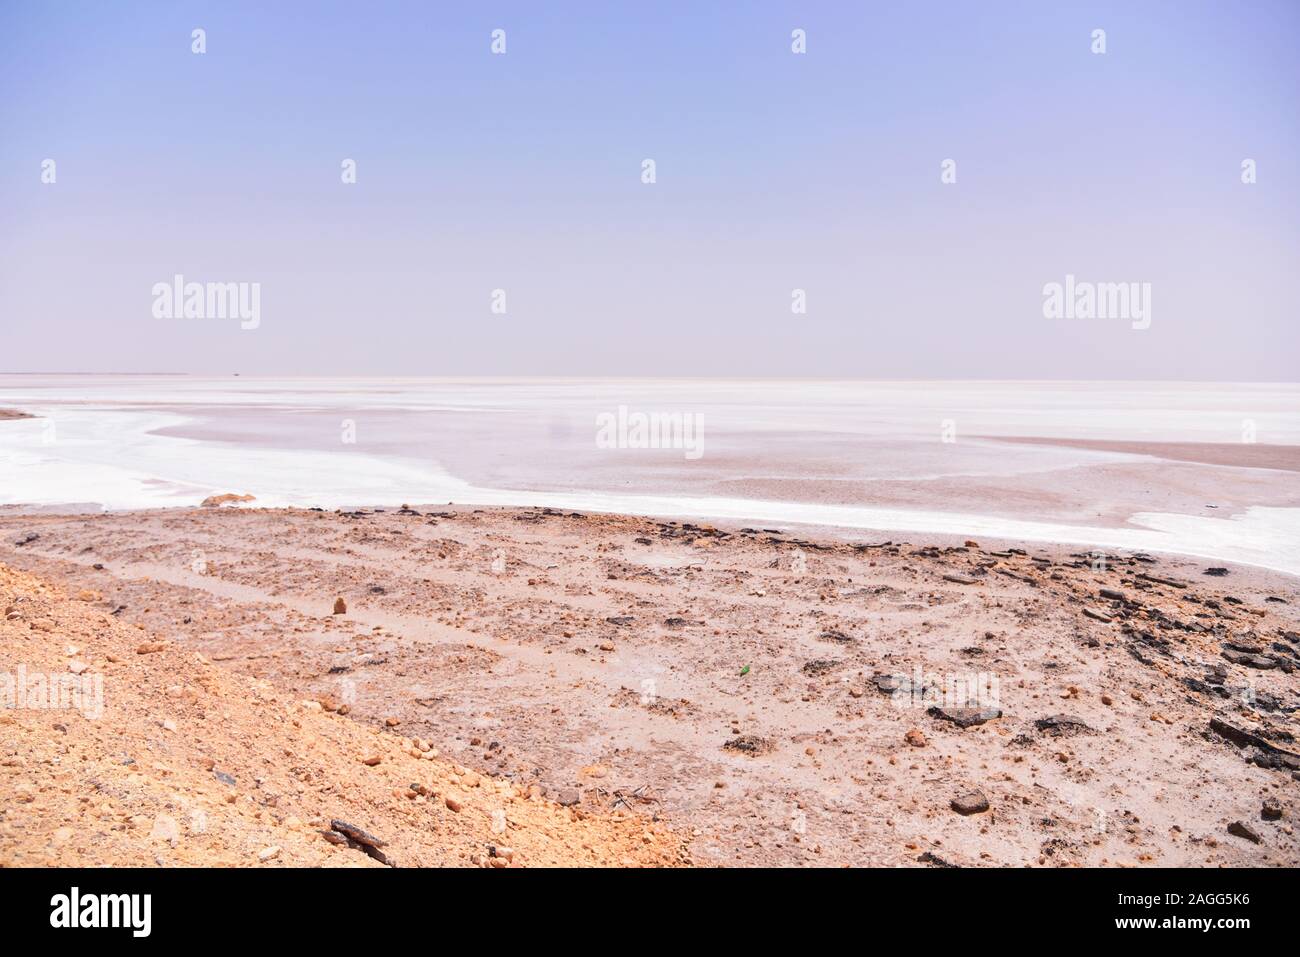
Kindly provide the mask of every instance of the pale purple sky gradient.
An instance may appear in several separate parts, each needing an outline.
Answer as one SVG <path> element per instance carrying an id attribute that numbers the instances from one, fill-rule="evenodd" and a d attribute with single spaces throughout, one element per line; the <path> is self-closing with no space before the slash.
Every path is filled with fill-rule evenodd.
<path id="1" fill-rule="evenodd" d="M 268 374 L 845 376 L 880 378 L 1007 378 L 1297 380 L 1296 276 L 1300 258 L 1300 4 L 1290 2 L 779 4 L 47 3 L 12 0 L 0 9 L 0 371 L 177 372 Z M 1143 332 L 1120 320 L 1049 321 L 1042 316 L 1042 287 L 1071 273 L 1084 280 L 1150 282 L 1153 323 Z M 261 283 L 261 325 L 153 318 L 151 286 L 178 273 L 197 281 Z M 490 54 L 490 31 L 507 30 L 508 54 Z M 807 30 L 808 54 L 790 53 L 790 30 Z M 808 315 L 790 313 L 794 287 L 807 289 Z M 490 313 L 492 289 L 507 290 L 508 315 Z M 358 161 L 359 183 L 340 183 L 342 159 Z M 1258 161 L 1258 184 L 1240 183 L 1242 159 Z M 194 27 L 207 29 L 207 54 L 189 52 Z M 943 159 L 958 161 L 958 183 L 940 184 Z M 1107 30 L 1107 54 L 1090 53 L 1092 29 Z M 658 183 L 640 183 L 640 162 L 656 159 Z M 57 184 L 40 183 L 44 158 L 57 161 Z"/>

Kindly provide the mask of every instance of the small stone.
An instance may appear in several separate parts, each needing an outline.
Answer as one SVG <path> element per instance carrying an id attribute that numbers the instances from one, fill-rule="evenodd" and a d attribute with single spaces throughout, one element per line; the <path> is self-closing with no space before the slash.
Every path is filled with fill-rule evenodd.
<path id="1" fill-rule="evenodd" d="M 399 726 L 401 723 L 400 719 L 393 717 L 389 717 L 385 719 L 385 725 L 390 728 Z"/>
<path id="2" fill-rule="evenodd" d="M 73 675 L 79 675 L 86 671 L 89 667 L 89 665 L 80 661 L 74 660 L 69 662 L 68 669 Z"/>
<path id="3" fill-rule="evenodd" d="M 341 597 L 337 597 L 333 606 L 333 614 L 336 615 L 346 614 L 347 610 L 347 606 L 345 600 Z"/>
<path id="4" fill-rule="evenodd" d="M 994 708 L 960 707 L 950 708 L 932 707 L 926 710 L 928 715 L 954 723 L 963 728 L 977 726 L 1002 716 L 1002 710 Z"/>
<path id="5" fill-rule="evenodd" d="M 136 647 L 136 653 L 140 655 L 155 653 L 163 651 L 168 645 L 164 642 L 146 642 Z"/>
<path id="6" fill-rule="evenodd" d="M 382 759 L 381 755 L 377 753 L 372 753 L 366 755 L 361 758 L 362 763 L 368 766 L 376 766 L 381 763 Z"/>
<path id="7" fill-rule="evenodd" d="M 1262 842 L 1260 836 L 1243 822 L 1236 821 L 1229 824 L 1227 828 L 1228 833 L 1245 839 L 1253 843 L 1258 844 Z"/>
<path id="8" fill-rule="evenodd" d="M 31 630 L 43 632 L 51 632 L 54 628 L 54 622 L 49 619 L 43 618 L 32 620 L 29 626 Z"/>
<path id="9" fill-rule="evenodd" d="M 1109 623 L 1113 620 L 1110 616 L 1086 606 L 1083 610 L 1083 614 L 1087 617 L 1097 620 L 1104 623 Z"/>
<path id="10" fill-rule="evenodd" d="M 575 788 L 566 788 L 560 790 L 556 795 L 555 800 L 559 805 L 569 807 L 574 806 L 580 803 L 581 797 L 580 792 Z"/>
<path id="11" fill-rule="evenodd" d="M 926 746 L 927 741 L 923 733 L 918 729 L 912 728 L 905 735 L 905 741 L 912 747 L 922 748 Z"/>
<path id="12" fill-rule="evenodd" d="M 954 798 L 950 805 L 953 810 L 962 815 L 969 815 L 981 813 L 989 810 L 990 805 L 984 794 L 978 791 L 973 791 Z"/>
<path id="13" fill-rule="evenodd" d="M 257 856 L 258 860 L 264 862 L 278 858 L 281 852 L 280 846 L 271 846 L 258 851 Z"/>
<path id="14" fill-rule="evenodd" d="M 1277 820 L 1283 818 L 1283 809 L 1280 803 L 1275 799 L 1269 798 L 1264 800 L 1261 810 L 1261 817 L 1265 820 Z"/>
<path id="15" fill-rule="evenodd" d="M 1054 736 L 1071 736 L 1075 734 L 1091 734 L 1096 732 L 1080 719 L 1069 715 L 1058 714 L 1034 721 L 1036 728 L 1041 732 Z"/>
<path id="16" fill-rule="evenodd" d="M 455 813 L 459 813 L 463 808 L 464 805 L 462 801 L 449 795 L 445 799 L 445 804 L 448 809 Z"/>

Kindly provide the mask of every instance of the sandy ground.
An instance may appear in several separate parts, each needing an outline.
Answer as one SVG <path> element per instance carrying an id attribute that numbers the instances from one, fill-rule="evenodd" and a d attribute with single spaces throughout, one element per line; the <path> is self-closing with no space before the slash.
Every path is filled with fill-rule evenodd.
<path id="1" fill-rule="evenodd" d="M 171 685 L 170 669 L 197 661 L 223 680 L 273 697 L 273 709 L 401 748 L 417 736 L 459 766 L 575 807 L 590 820 L 636 819 L 637 837 L 652 817 L 689 843 L 681 855 L 655 845 L 656 862 L 741 865 L 1298 865 L 1299 758 L 1295 752 L 1300 594 L 1296 579 L 1235 566 L 1207 575 L 1207 562 L 1112 555 L 1102 568 L 1068 549 L 801 538 L 798 530 L 726 528 L 528 509 L 419 507 L 335 512 L 241 508 L 70 515 L 0 513 L 0 560 L 73 594 L 88 590 L 87 612 L 137 641 L 167 641 L 154 683 Z M 73 766 L 65 752 L 59 778 L 16 807 L 8 799 L 0 842 L 5 858 L 74 860 L 93 825 L 85 814 L 66 820 L 63 852 L 30 820 L 46 803 L 94 805 L 107 757 Z M 422 808 L 416 830 L 449 818 L 444 806 L 377 789 L 359 827 L 392 839 L 401 809 Z M 30 775 L 52 760 L 50 723 L 16 738 L 12 723 L 0 730 L 7 757 Z M 253 745 L 256 697 L 233 694 L 200 725 Z M 305 822 L 331 813 L 324 798 L 298 808 L 303 792 L 277 779 L 280 812 Z M 66 643 L 88 647 L 99 626 L 80 636 L 62 634 L 38 638 L 53 667 L 67 667 Z M 353 788 L 375 769 L 341 760 L 330 784 Z M 232 861 L 257 860 L 260 836 L 233 842 Z M 398 845 L 393 856 L 433 864 L 441 853 Z M 961 711 L 963 684 L 981 687 L 980 709 Z M 345 706 L 346 716 L 292 706 L 304 699 Z M 591 863 L 619 863 L 628 847 L 615 841 Z M 130 735 L 160 747 L 178 736 L 160 729 Z M 152 782 L 154 755 L 136 755 L 136 775 Z M 321 847 L 316 835 L 311 852 L 360 856 L 354 848 Z M 122 779 L 117 800 L 127 802 L 141 782 Z M 126 693 L 105 669 L 105 699 Z M 170 711 L 164 698 L 147 697 L 153 718 Z M 97 732 L 112 736 L 115 718 L 107 710 Z M 9 656 L 37 648 L 10 642 Z M 434 776 L 431 794 L 453 787 Z"/>
<path id="2" fill-rule="evenodd" d="M 544 799 L 537 786 L 485 776 L 449 761 L 424 739 L 409 737 L 395 720 L 369 727 L 338 712 L 337 704 L 287 695 L 267 681 L 229 672 L 198 651 L 115 618 L 96 592 L 81 589 L 74 595 L 0 564 L 0 647 L 4 675 L 22 683 L 0 691 L 23 697 L 0 709 L 0 866 L 372 866 L 673 866 L 687 861 L 681 841 L 641 812 L 592 813 Z M 52 700 L 43 689 L 58 685 L 64 690 Z"/>

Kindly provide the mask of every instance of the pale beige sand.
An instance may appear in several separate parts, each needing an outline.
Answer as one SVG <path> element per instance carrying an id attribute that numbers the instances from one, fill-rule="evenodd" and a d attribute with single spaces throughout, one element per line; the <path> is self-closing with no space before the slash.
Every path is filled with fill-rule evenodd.
<path id="1" fill-rule="evenodd" d="M 168 633 L 142 633 L 93 590 L 70 593 L 0 564 L 0 672 L 15 675 L 21 663 L 28 687 L 40 676 L 100 675 L 102 700 L 88 694 L 77 709 L 0 708 L 0 739 L 5 742 L 0 776 L 0 866 L 385 866 L 359 849 L 326 840 L 336 819 L 385 842 L 380 851 L 392 866 L 672 866 L 683 862 L 681 842 L 641 812 L 588 813 L 544 799 L 535 785 L 486 777 L 451 762 L 404 727 L 355 721 L 304 698 L 296 689 L 232 672 Z"/>
<path id="2" fill-rule="evenodd" d="M 1298 865 L 1297 782 L 1284 754 L 1296 752 L 1300 591 L 1294 578 L 1234 566 L 1225 577 L 1205 576 L 1203 561 L 1115 556 L 1102 571 L 1067 549 L 1035 547 L 1009 554 L 993 543 L 924 545 L 912 538 L 800 541 L 797 532 L 700 527 L 615 516 L 420 506 L 360 514 L 243 508 L 62 516 L 0 516 L 0 560 L 75 590 L 94 589 L 102 615 L 207 657 L 230 674 L 261 680 L 287 701 L 323 695 L 353 700 L 349 721 L 378 730 L 390 716 L 461 764 L 560 796 L 576 788 L 586 811 L 651 813 L 689 841 L 690 860 L 705 865 Z M 1002 716 L 965 730 L 881 691 L 874 676 L 914 671 L 940 676 L 994 675 Z M 1256 736 L 1269 750 L 1244 750 L 1211 729 L 1212 719 Z M 950 802 L 978 789 L 990 810 L 964 817 Z M 1036 723 L 1060 713 L 1084 723 L 1079 734 Z M 281 812 L 306 818 L 291 787 L 280 794 Z M 1259 837 L 1258 845 L 1227 832 L 1241 821 Z M 231 701 L 207 722 L 240 720 Z M 1262 820 L 1265 802 L 1276 802 L 1282 818 Z M 347 615 L 330 615 L 336 595 L 346 599 Z M 1119 590 L 1128 602 L 1101 598 L 1100 588 Z M 66 786 L 87 787 L 73 768 Z"/>

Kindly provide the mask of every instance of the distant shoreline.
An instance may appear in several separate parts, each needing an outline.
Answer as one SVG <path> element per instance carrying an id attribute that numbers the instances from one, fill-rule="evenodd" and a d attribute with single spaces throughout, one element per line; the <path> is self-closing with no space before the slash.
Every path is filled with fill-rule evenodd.
<path id="1" fill-rule="evenodd" d="M 1275 444 L 1245 443 L 1174 442 L 988 435 L 975 437 L 991 441 L 1029 445 L 1051 446 L 1149 456 L 1162 459 L 1241 468 L 1257 468 L 1296 472 L 1300 472 L 1300 446 Z"/>

